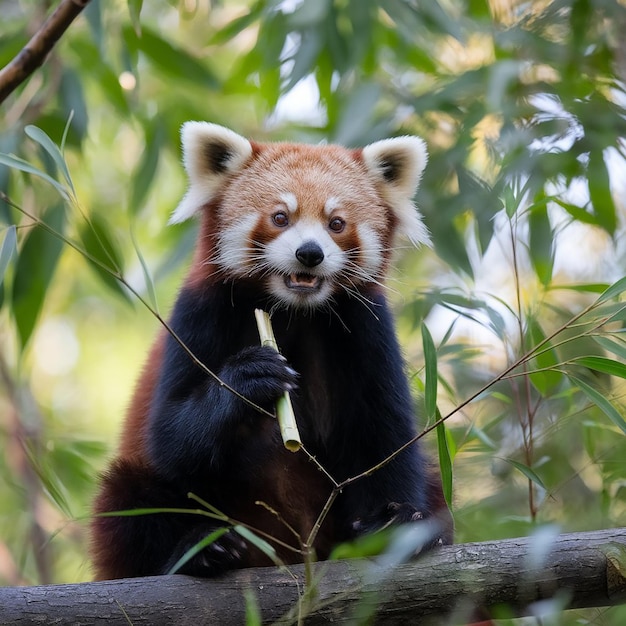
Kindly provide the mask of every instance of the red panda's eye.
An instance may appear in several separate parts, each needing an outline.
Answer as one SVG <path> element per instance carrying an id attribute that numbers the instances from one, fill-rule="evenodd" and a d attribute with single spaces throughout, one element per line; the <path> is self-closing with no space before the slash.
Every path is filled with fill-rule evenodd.
<path id="1" fill-rule="evenodd" d="M 275 225 L 280 227 L 284 227 L 288 225 L 289 219 L 286 213 L 282 212 L 277 212 L 272 216 L 272 220 Z"/>
<path id="2" fill-rule="evenodd" d="M 329 226 L 330 230 L 331 230 L 336 233 L 340 233 L 344 230 L 345 226 L 345 221 L 342 219 L 338 217 L 334 218 L 330 221 Z"/>

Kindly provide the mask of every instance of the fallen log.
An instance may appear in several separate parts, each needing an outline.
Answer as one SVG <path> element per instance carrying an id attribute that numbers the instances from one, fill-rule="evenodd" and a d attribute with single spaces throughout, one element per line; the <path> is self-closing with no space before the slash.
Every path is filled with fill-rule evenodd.
<path id="1" fill-rule="evenodd" d="M 43 623 L 48 624 L 127 626 L 171 624 L 197 626 L 204 624 L 245 625 L 247 606 L 256 605 L 264 623 L 293 623 L 305 615 L 307 624 L 354 623 L 355 616 L 376 612 L 377 622 L 388 624 L 427 623 L 428 618 L 456 612 L 460 621 L 468 616 L 471 605 L 487 607 L 506 604 L 518 615 L 529 614 L 537 602 L 556 597 L 567 608 L 599 607 L 626 603 L 626 528 L 558 535 L 540 534 L 534 537 L 444 546 L 408 564 L 389 566 L 383 558 L 324 562 L 312 566 L 314 584 L 304 586 L 305 567 L 241 569 L 217 579 L 197 579 L 176 575 L 73 584 L 0 588 L 0 623 L 7 626 Z"/>

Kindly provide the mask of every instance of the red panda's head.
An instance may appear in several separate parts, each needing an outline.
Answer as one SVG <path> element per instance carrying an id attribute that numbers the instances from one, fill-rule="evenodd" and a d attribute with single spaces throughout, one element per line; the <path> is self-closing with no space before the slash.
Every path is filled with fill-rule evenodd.
<path id="1" fill-rule="evenodd" d="M 221 126 L 203 122 L 187 122 L 182 129 L 184 162 L 189 178 L 188 192 L 171 217 L 170 223 L 182 222 L 201 210 L 205 214 L 204 227 L 204 239 L 213 242 L 202 261 L 213 268 L 213 272 L 232 280 L 252 278 L 261 282 L 278 303 L 288 306 L 314 307 L 329 301 L 336 292 L 361 290 L 365 285 L 378 284 L 383 277 L 392 252 L 402 237 L 416 245 L 429 242 L 427 231 L 412 201 L 427 160 L 425 145 L 421 139 L 411 136 L 381 140 L 356 151 L 333 145 L 314 146 L 298 144 L 252 142 Z"/>

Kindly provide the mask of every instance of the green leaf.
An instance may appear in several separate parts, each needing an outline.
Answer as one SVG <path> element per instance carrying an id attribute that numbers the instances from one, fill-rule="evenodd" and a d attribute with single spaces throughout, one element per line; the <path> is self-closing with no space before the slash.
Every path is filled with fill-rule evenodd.
<path id="1" fill-rule="evenodd" d="M 222 527 L 214 531 L 198 542 L 183 554 L 167 573 L 170 574 L 174 574 L 185 564 L 192 558 L 208 546 L 213 543 L 225 534 L 229 529 L 226 527 Z"/>
<path id="2" fill-rule="evenodd" d="M 145 132 L 145 144 L 146 148 L 143 153 L 140 162 L 132 177 L 133 184 L 131 189 L 129 210 L 131 215 L 136 215 L 143 206 L 146 196 L 152 185 L 158 166 L 160 154 L 164 139 L 164 128 L 158 120 L 153 125 L 148 127 Z"/>
<path id="3" fill-rule="evenodd" d="M 60 149 L 62 153 L 64 152 L 67 140 L 68 135 L 74 115 L 73 109 L 69 114 L 63 133 L 60 146 Z"/>
<path id="4" fill-rule="evenodd" d="M 63 244 L 62 240 L 40 226 L 32 228 L 22 244 L 17 263 L 13 283 L 13 304 L 12 309 L 22 346 L 26 345 L 31 336 L 43 304 L 61 252 Z M 61 203 L 47 210 L 42 219 L 44 223 L 58 233 L 63 233 L 65 221 L 64 207 Z"/>
<path id="5" fill-rule="evenodd" d="M 359 536 L 350 542 L 342 543 L 334 546 L 328 560 L 341 560 L 355 558 L 367 558 L 380 555 L 388 548 L 392 538 L 392 528 L 388 527 L 379 531 Z"/>
<path id="6" fill-rule="evenodd" d="M 626 435 L 626 422 L 618 410 L 608 400 L 605 395 L 578 378 L 570 375 L 569 378 L 587 397 L 595 405 Z"/>
<path id="7" fill-rule="evenodd" d="M 244 590 L 245 610 L 245 626 L 262 626 L 262 617 L 257 596 L 253 589 L 248 588 Z"/>
<path id="8" fill-rule="evenodd" d="M 585 283 L 581 284 L 554 284 L 550 285 L 550 291 L 564 290 L 568 290 L 585 293 L 596 293 L 600 294 L 607 290 L 609 286 L 607 283 Z"/>
<path id="9" fill-rule="evenodd" d="M 379 103 L 382 96 L 380 85 L 371 82 L 367 83 L 363 82 L 355 89 L 351 93 L 343 105 L 333 141 L 343 145 L 358 145 L 366 127 L 371 126 L 375 106 Z"/>
<path id="10" fill-rule="evenodd" d="M 68 184 L 73 194 L 75 194 L 75 190 L 73 184 L 66 162 L 58 147 L 44 131 L 33 125 L 29 125 L 25 127 L 24 131 L 28 136 L 39 144 L 52 158 Z"/>
<path id="11" fill-rule="evenodd" d="M 517 469 L 532 482 L 536 484 L 546 491 L 546 488 L 543 482 L 536 472 L 526 465 L 518 462 L 514 460 L 507 458 L 502 459 Z"/>
<path id="12" fill-rule="evenodd" d="M 17 230 L 14 224 L 7 229 L 0 251 L 0 286 L 1 286 L 7 269 L 17 250 Z"/>
<path id="13" fill-rule="evenodd" d="M 576 220 L 580 222 L 596 226 L 598 225 L 598 220 L 589 212 L 583 208 L 564 202 L 557 198 L 552 198 L 553 201 L 563 208 Z"/>
<path id="14" fill-rule="evenodd" d="M 594 341 L 607 351 L 612 353 L 625 360 L 626 360 L 626 345 L 622 341 L 621 343 L 608 337 L 602 336 L 593 336 Z"/>
<path id="15" fill-rule="evenodd" d="M 425 365 L 425 387 L 424 400 L 427 420 L 430 424 L 435 417 L 437 410 L 437 355 L 435 346 L 431 335 L 426 325 L 423 322 L 421 326 Z"/>
<path id="16" fill-rule="evenodd" d="M 115 241 L 110 232 L 107 223 L 98 214 L 94 214 L 80 229 L 79 236 L 85 250 L 88 254 L 87 260 L 105 285 L 128 303 L 132 302 L 128 294 L 116 276 L 122 276 L 123 257 Z"/>
<path id="17" fill-rule="evenodd" d="M 41 457 L 35 454 L 31 446 L 29 444 L 25 449 L 31 466 L 37 475 L 43 486 L 45 491 L 51 500 L 68 519 L 74 518 L 70 508 L 68 494 L 66 489 L 55 472 L 50 468 L 43 464 L 47 462 L 47 457 Z"/>
<path id="18" fill-rule="evenodd" d="M 128 0 L 128 4 L 129 14 L 131 19 L 131 23 L 136 34 L 140 37 L 142 33 L 141 28 L 141 24 L 140 17 L 143 4 L 143 0 Z"/>
<path id="19" fill-rule="evenodd" d="M 266 555 L 277 565 L 282 565 L 282 562 L 278 556 L 275 549 L 268 542 L 261 538 L 246 527 L 237 524 L 233 528 L 236 532 Z"/>
<path id="20" fill-rule="evenodd" d="M 126 43 L 131 51 L 138 50 L 148 57 L 154 66 L 164 73 L 178 80 L 185 80 L 200 87 L 215 89 L 219 88 L 220 82 L 204 63 L 182 49 L 174 46 L 151 29 L 143 25 L 142 34 L 139 38 L 131 27 L 126 27 L 123 32 Z"/>
<path id="21" fill-rule="evenodd" d="M 158 312 L 158 303 L 153 279 L 136 239 L 134 232 L 134 228 L 131 226 L 130 234 L 132 243 L 141 266 L 148 293 L 150 303 L 153 310 Z"/>
<path id="22" fill-rule="evenodd" d="M 81 141 L 85 138 L 88 132 L 88 109 L 83 90 L 83 77 L 77 72 L 69 68 L 64 70 L 62 75 L 59 95 L 61 102 L 62 115 L 68 119 L 68 123 L 65 130 L 64 137 L 61 141 L 60 151 L 63 153 L 63 148 L 65 144 L 67 133 L 70 129 L 69 124 L 69 119 L 73 120 L 71 127 L 72 135 L 72 139 Z M 62 167 L 61 171 L 65 172 Z"/>
<path id="23" fill-rule="evenodd" d="M 293 67 L 289 76 L 289 80 L 283 91 L 287 92 L 292 88 L 303 78 L 315 70 L 316 61 L 323 47 L 324 42 L 318 32 L 314 31 L 305 33 L 299 46 L 293 58 Z"/>
<path id="24" fill-rule="evenodd" d="M 209 40 L 209 45 L 222 45 L 228 42 L 260 18 L 265 10 L 267 4 L 266 0 L 260 0 L 243 15 L 233 20 L 213 35 Z"/>
<path id="25" fill-rule="evenodd" d="M 595 356 L 585 356 L 572 359 L 575 363 L 596 371 L 626 379 L 626 365 L 617 361 L 603 357 Z"/>
<path id="26" fill-rule="evenodd" d="M 70 195 L 65 187 L 53 178 L 43 171 L 35 167 L 17 156 L 5 154 L 0 154 L 0 163 L 17 170 L 34 175 L 41 178 L 53 186 L 66 201 L 70 202 Z"/>
<path id="27" fill-rule="evenodd" d="M 530 256 L 533 267 L 538 278 L 542 285 L 547 286 L 550 284 L 552 278 L 554 255 L 554 248 L 553 246 L 554 236 L 548 215 L 547 207 L 544 200 L 532 208 L 529 215 L 529 240 Z"/>
<path id="28" fill-rule="evenodd" d="M 120 84 L 118 74 L 106 64 L 107 59 L 101 55 L 102 53 L 90 40 L 74 38 L 68 41 L 80 65 L 80 75 L 84 82 L 91 80 L 97 88 L 104 95 L 106 99 L 116 110 L 121 116 L 130 116 L 131 112 L 126 93 Z M 95 4 L 90 2 L 88 7 Z"/>
<path id="29" fill-rule="evenodd" d="M 449 441 L 449 434 L 444 422 L 442 422 L 436 425 L 439 463 L 441 473 L 443 492 L 448 507 L 452 507 L 453 480 L 452 461 L 452 456 L 450 452 Z M 437 411 L 437 417 L 440 418 L 440 415 Z"/>
<path id="30" fill-rule="evenodd" d="M 626 291 L 626 276 L 613 283 L 608 289 L 601 294 L 601 295 L 595 303 L 596 305 L 611 299 L 615 298 L 620 295 Z"/>
<path id="31" fill-rule="evenodd" d="M 611 191 L 609 176 L 602 150 L 597 149 L 591 151 L 589 155 L 588 171 L 587 175 L 590 197 L 598 224 L 610 234 L 614 236 L 617 223 L 616 210 Z"/>
<path id="32" fill-rule="evenodd" d="M 556 351 L 549 344 L 545 344 L 533 359 L 537 368 L 545 371 L 529 373 L 529 376 L 532 383 L 543 396 L 549 395 L 560 384 L 563 379 L 563 374 L 555 368 L 560 364 Z M 533 347 L 538 345 L 544 341 L 546 337 L 542 328 L 535 318 L 528 319 L 528 327 L 527 331 Z"/>
<path id="33" fill-rule="evenodd" d="M 104 57 L 104 30 L 102 20 L 102 2 L 88 2 L 83 12 L 83 14 L 88 22 L 91 33 L 90 39 L 94 41 L 101 56 Z"/>

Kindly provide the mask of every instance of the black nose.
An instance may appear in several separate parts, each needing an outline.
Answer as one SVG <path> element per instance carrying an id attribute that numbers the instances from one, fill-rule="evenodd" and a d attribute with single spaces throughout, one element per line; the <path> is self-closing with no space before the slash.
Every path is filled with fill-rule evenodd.
<path id="1" fill-rule="evenodd" d="M 314 241 L 307 241 L 298 248 L 295 253 L 296 258 L 304 265 L 307 267 L 314 267 L 320 264 L 324 258 L 324 254 L 320 246 Z"/>

